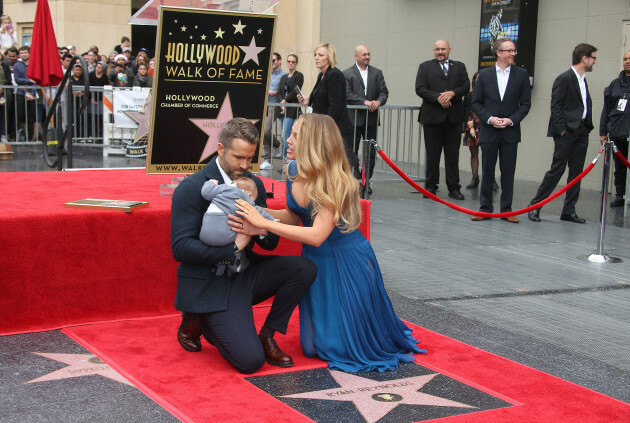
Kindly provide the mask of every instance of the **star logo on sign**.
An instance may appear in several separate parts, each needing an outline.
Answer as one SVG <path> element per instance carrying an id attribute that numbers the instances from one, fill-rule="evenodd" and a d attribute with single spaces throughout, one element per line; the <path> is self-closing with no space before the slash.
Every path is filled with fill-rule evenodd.
<path id="1" fill-rule="evenodd" d="M 241 24 L 241 20 L 239 20 L 238 24 L 233 24 L 233 25 L 235 29 L 234 34 L 239 33 L 243 34 L 243 29 L 247 26 Z"/>
<path id="2" fill-rule="evenodd" d="M 249 46 L 240 46 L 238 47 L 246 53 L 243 59 L 242 64 L 243 65 L 250 60 L 254 61 L 259 66 L 258 54 L 267 47 L 257 47 L 255 42 L 255 38 L 253 36 Z"/>
<path id="3" fill-rule="evenodd" d="M 124 113 L 138 124 L 138 126 L 133 142 L 134 144 L 140 141 L 144 136 L 148 135 L 150 130 L 152 105 L 152 94 L 150 93 L 147 97 L 145 104 L 142 110 L 138 111 L 125 111 Z"/>
<path id="4" fill-rule="evenodd" d="M 209 136 L 198 163 L 201 163 L 217 151 L 218 139 L 218 135 L 223 124 L 227 122 L 233 118 L 233 114 L 229 93 L 227 93 L 218 115 L 216 119 L 190 119 L 191 122 Z M 259 120 L 251 120 L 254 125 Z"/>
<path id="5" fill-rule="evenodd" d="M 461 403 L 444 398 L 419 392 L 421 388 L 432 380 L 438 373 L 379 382 L 374 380 L 338 371 L 331 370 L 330 374 L 340 386 L 335 388 L 281 396 L 283 398 L 311 399 L 334 401 L 351 401 L 367 423 L 373 423 L 377 421 L 401 404 L 420 405 L 444 407 L 473 408 L 477 407 Z"/>
<path id="6" fill-rule="evenodd" d="M 186 32 L 187 27 L 186 26 L 182 26 L 181 29 L 182 32 Z"/>
<path id="7" fill-rule="evenodd" d="M 260 28 L 257 30 L 258 34 L 262 34 L 263 32 L 264 31 Z"/>
<path id="8" fill-rule="evenodd" d="M 214 31 L 216 35 L 215 38 L 223 38 L 223 33 L 224 35 L 225 31 L 222 31 L 220 27 L 217 31 Z"/>
<path id="9" fill-rule="evenodd" d="M 202 34 L 200 38 L 202 39 L 200 40 L 205 40 L 206 39 L 206 35 L 204 34 Z"/>
<path id="10" fill-rule="evenodd" d="M 24 383 L 27 384 L 72 378 L 93 375 L 99 375 L 124 384 L 134 386 L 122 376 L 106 364 L 94 354 L 75 354 L 53 353 L 42 353 L 34 352 L 33 354 L 67 364 L 68 366 Z"/>

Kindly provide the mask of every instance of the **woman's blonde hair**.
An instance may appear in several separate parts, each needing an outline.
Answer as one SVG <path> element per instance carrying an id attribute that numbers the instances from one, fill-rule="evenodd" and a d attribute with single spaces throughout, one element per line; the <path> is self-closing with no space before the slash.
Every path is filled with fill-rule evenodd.
<path id="1" fill-rule="evenodd" d="M 324 208 L 329 208 L 333 210 L 335 219 L 342 232 L 347 233 L 357 229 L 361 221 L 362 217 L 359 194 L 359 186 L 352 174 L 340 132 L 334 120 L 329 115 L 315 114 L 305 114 L 300 117 L 296 123 L 297 133 L 296 159 L 298 171 L 296 177 L 305 180 L 305 194 L 311 201 L 311 215 L 313 219 Z"/>
<path id="2" fill-rule="evenodd" d="M 327 49 L 327 56 L 329 64 L 329 67 L 333 68 L 336 66 L 337 62 L 336 55 L 336 51 L 333 45 L 329 43 L 319 43 L 314 50 L 314 55 L 316 51 L 318 48 L 323 47 Z"/>

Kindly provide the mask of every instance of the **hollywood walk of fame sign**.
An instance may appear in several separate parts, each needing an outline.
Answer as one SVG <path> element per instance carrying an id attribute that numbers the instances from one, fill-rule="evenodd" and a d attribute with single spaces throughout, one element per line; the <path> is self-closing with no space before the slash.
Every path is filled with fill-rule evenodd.
<path id="1" fill-rule="evenodd" d="M 384 418 L 388 421 L 413 422 L 477 412 L 506 407 L 513 405 L 504 398 L 497 398 L 492 394 L 458 381 L 414 363 L 400 366 L 392 372 L 347 373 L 324 368 L 247 378 L 249 382 L 262 389 L 313 420 L 318 422 L 339 421 L 342 415 L 344 421 L 374 423 Z"/>
<path id="2" fill-rule="evenodd" d="M 94 354 L 78 354 L 56 353 L 43 353 L 35 352 L 33 354 L 67 364 L 65 367 L 24 383 L 28 384 L 93 375 L 98 375 L 133 387 L 133 385 Z"/>
<path id="3" fill-rule="evenodd" d="M 126 155 L 128 157 L 146 157 L 147 153 L 147 146 L 149 133 L 151 126 L 151 113 L 153 106 L 152 95 L 150 92 L 143 107 L 140 111 L 125 111 L 124 114 L 126 115 L 138 124 L 137 130 L 133 140 L 131 143 L 125 143 Z"/>
<path id="4" fill-rule="evenodd" d="M 234 117 L 241 117 L 251 120 L 261 133 L 264 125 L 276 15 L 224 12 L 195 9 L 160 7 L 155 77 L 147 164 L 147 173 L 192 173 L 204 167 L 216 154 L 218 140 L 217 136 L 223 124 Z M 258 152 L 249 170 L 255 171 L 259 170 L 259 157 Z"/>

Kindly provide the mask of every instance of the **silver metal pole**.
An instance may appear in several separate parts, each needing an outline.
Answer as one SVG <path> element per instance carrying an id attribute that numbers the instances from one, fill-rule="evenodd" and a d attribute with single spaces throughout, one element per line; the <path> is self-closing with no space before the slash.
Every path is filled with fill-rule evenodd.
<path id="1" fill-rule="evenodd" d="M 607 208 L 607 203 L 608 183 L 610 171 L 611 147 L 612 141 L 608 140 L 604 145 L 604 152 L 603 156 L 604 160 L 603 168 L 602 187 L 600 211 L 600 222 L 598 240 L 597 253 L 589 255 L 586 259 L 590 262 L 598 263 L 615 262 L 620 262 L 621 260 L 604 254 L 604 241 L 606 220 Z"/>

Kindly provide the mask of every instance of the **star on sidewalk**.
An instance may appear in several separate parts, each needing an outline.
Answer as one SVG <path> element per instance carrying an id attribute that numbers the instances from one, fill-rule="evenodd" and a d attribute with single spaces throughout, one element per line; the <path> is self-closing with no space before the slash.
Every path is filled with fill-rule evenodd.
<path id="1" fill-rule="evenodd" d="M 219 38 L 223 39 L 223 35 L 225 32 L 226 31 L 222 31 L 220 27 L 218 30 L 214 31 L 216 35 L 215 34 L 215 38 Z"/>
<path id="2" fill-rule="evenodd" d="M 281 396 L 286 398 L 311 399 L 337 401 L 352 401 L 367 423 L 376 422 L 400 404 L 423 405 L 444 407 L 477 408 L 473 406 L 420 392 L 421 388 L 432 380 L 438 373 L 379 382 L 374 380 L 338 371 L 330 371 L 331 375 L 340 386 L 335 388 Z"/>
<path id="3" fill-rule="evenodd" d="M 152 100 L 153 100 L 151 92 L 147 97 L 145 104 L 142 110 L 138 111 L 125 111 L 124 113 L 138 124 L 138 127 L 134 138 L 133 143 L 139 142 L 143 137 L 149 133 L 151 122 L 151 113 L 153 105 Z"/>
<path id="4" fill-rule="evenodd" d="M 130 386 L 134 386 L 132 384 L 106 364 L 94 354 L 76 354 L 54 353 L 42 353 L 34 352 L 34 354 L 63 363 L 68 364 L 68 366 L 24 383 L 27 384 L 56 380 L 93 375 L 99 375 Z"/>
<path id="5" fill-rule="evenodd" d="M 223 124 L 227 122 L 233 118 L 233 114 L 229 93 L 227 93 L 218 115 L 216 119 L 190 119 L 191 122 L 209 136 L 198 163 L 201 163 L 217 151 L 218 135 Z M 251 122 L 255 124 L 258 120 L 251 120 Z"/>
<path id="6" fill-rule="evenodd" d="M 247 25 L 243 25 L 241 24 L 241 20 L 239 20 L 238 24 L 233 24 L 233 25 L 235 29 L 234 34 L 239 33 L 239 32 L 244 35 L 243 30 Z"/>
<path id="7" fill-rule="evenodd" d="M 238 47 L 246 53 L 243 59 L 242 64 L 243 65 L 250 60 L 254 61 L 259 66 L 258 54 L 267 47 L 260 47 L 256 46 L 255 39 L 253 36 L 249 46 L 240 46 Z"/>

